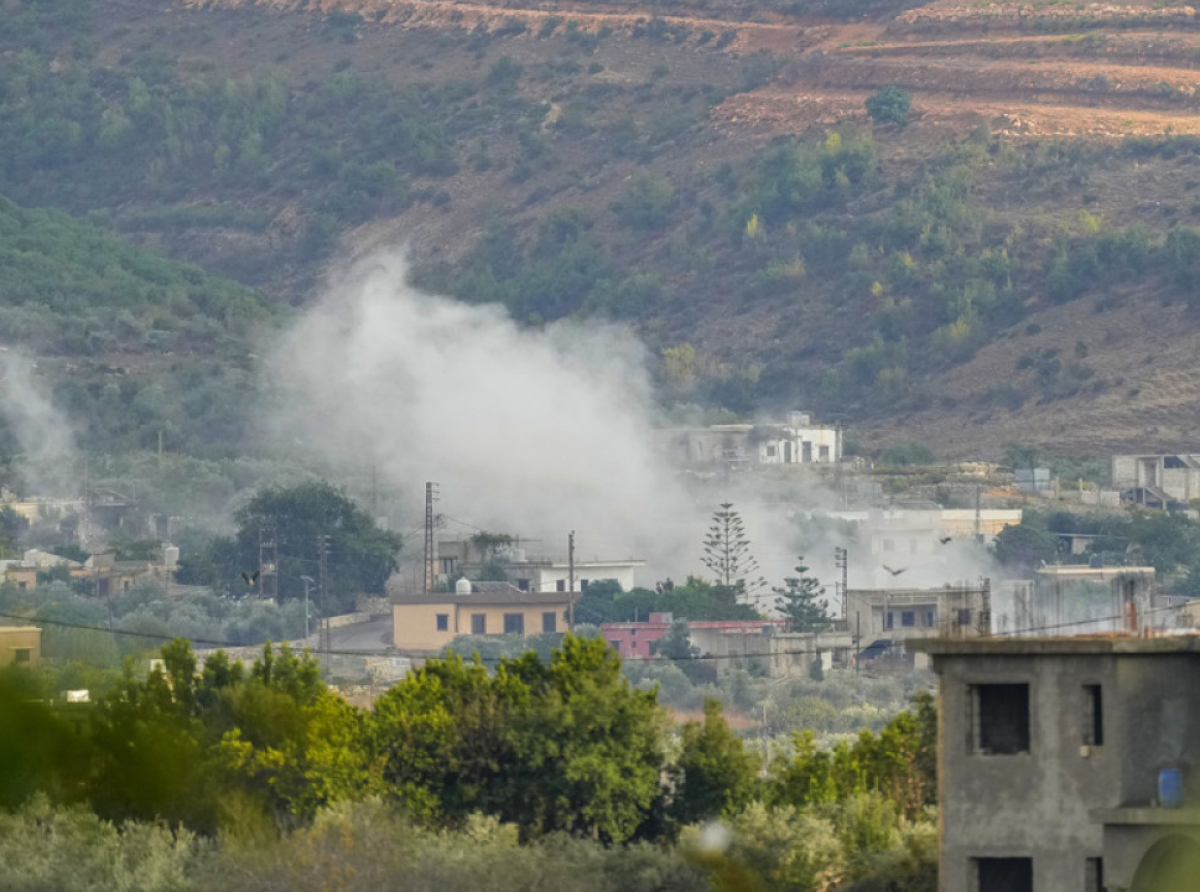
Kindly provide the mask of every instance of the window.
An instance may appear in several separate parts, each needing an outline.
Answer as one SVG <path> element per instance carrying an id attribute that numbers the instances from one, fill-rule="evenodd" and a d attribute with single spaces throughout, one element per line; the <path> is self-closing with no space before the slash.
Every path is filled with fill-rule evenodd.
<path id="1" fill-rule="evenodd" d="M 440 560 L 442 574 L 452 578 L 456 572 L 456 557 L 442 557 Z"/>
<path id="2" fill-rule="evenodd" d="M 482 635 L 487 634 L 486 614 L 471 614 L 471 633 L 475 635 Z"/>
<path id="3" fill-rule="evenodd" d="M 958 609 L 958 626 L 968 626 L 971 622 L 971 613 L 970 609 Z"/>
<path id="4" fill-rule="evenodd" d="M 505 634 L 524 634 L 524 615 L 520 613 L 509 613 L 503 615 L 504 631 Z"/>
<path id="5" fill-rule="evenodd" d="M 1085 861 L 1085 892 L 1103 892 L 1104 887 L 1103 882 L 1103 862 L 1102 858 L 1087 858 Z"/>
<path id="6" fill-rule="evenodd" d="M 901 616 L 901 625 L 904 627 L 915 627 L 915 611 L 902 611 Z"/>
<path id="7" fill-rule="evenodd" d="M 589 584 L 589 580 L 585 578 L 580 580 L 580 592 L 586 592 Z"/>
<path id="8" fill-rule="evenodd" d="M 972 884 L 980 892 L 1033 892 L 1032 858 L 979 858 L 973 860 L 976 882 Z"/>
<path id="9" fill-rule="evenodd" d="M 32 656 L 32 648 L 14 648 L 14 659 L 16 663 L 21 664 L 30 663 Z"/>
<path id="10" fill-rule="evenodd" d="M 804 463 L 808 463 L 812 462 L 812 442 L 803 442 L 801 445 L 801 452 L 802 456 L 801 461 Z"/>
<path id="11" fill-rule="evenodd" d="M 517 580 L 517 588 L 522 591 L 526 592 L 530 590 L 530 580 L 527 578 L 521 578 Z"/>
<path id="12" fill-rule="evenodd" d="M 926 611 L 925 616 L 925 623 L 926 627 L 933 628 L 936 624 L 935 611 Z"/>
<path id="13" fill-rule="evenodd" d="M 449 614 L 436 614 L 436 627 L 438 631 L 448 631 L 449 625 Z"/>
<path id="14" fill-rule="evenodd" d="M 560 579 L 556 581 L 556 592 L 562 592 L 566 591 L 566 585 L 565 580 Z"/>
<path id="15" fill-rule="evenodd" d="M 1103 737 L 1103 721 L 1101 685 L 1084 685 L 1082 692 L 1083 696 L 1082 709 L 1082 744 L 1086 746 L 1102 746 L 1104 742 Z"/>
<path id="16" fill-rule="evenodd" d="M 819 457 L 821 461 L 828 461 L 830 457 L 830 447 L 826 445 L 821 445 L 823 446 L 819 446 Z"/>
<path id="17" fill-rule="evenodd" d="M 776 445 L 772 444 L 768 444 L 766 447 L 766 456 L 770 458 L 776 457 L 777 453 L 777 449 Z"/>
<path id="18" fill-rule="evenodd" d="M 968 702 L 970 706 L 971 751 L 982 755 L 1002 755 L 1028 752 L 1030 748 L 1029 684 L 982 684 L 971 686 Z"/>
<path id="19" fill-rule="evenodd" d="M 21 580 L 18 585 L 19 590 L 27 590 L 27 582 Z"/>
<path id="20" fill-rule="evenodd" d="M 557 631 L 556 626 L 556 612 L 544 612 L 542 615 L 542 631 L 546 633 L 552 633 Z"/>
<path id="21" fill-rule="evenodd" d="M 885 623 L 884 627 L 886 630 L 890 630 L 894 628 L 894 614 L 891 612 L 887 612 L 885 616 Z"/>

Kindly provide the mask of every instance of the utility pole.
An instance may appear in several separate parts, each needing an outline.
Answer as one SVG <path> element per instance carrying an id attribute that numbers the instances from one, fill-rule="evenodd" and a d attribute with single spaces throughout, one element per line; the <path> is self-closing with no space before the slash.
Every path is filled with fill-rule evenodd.
<path id="1" fill-rule="evenodd" d="M 259 555 L 257 588 L 259 597 L 279 601 L 279 593 L 277 567 L 278 557 L 275 530 L 270 527 L 262 527 L 259 531 Z"/>
<path id="2" fill-rule="evenodd" d="M 979 632 L 982 637 L 989 637 L 991 634 L 991 599 L 990 578 L 981 578 L 981 607 L 978 622 L 978 628 Z"/>
<path id="3" fill-rule="evenodd" d="M 300 578 L 304 585 L 304 600 L 305 622 L 305 639 L 307 640 L 310 635 L 310 613 L 309 600 L 310 586 L 314 581 L 311 576 L 303 575 Z"/>
<path id="4" fill-rule="evenodd" d="M 843 547 L 835 547 L 835 567 L 840 571 L 840 575 L 835 584 L 835 593 L 840 597 L 842 620 L 848 620 L 848 549 Z"/>
<path id="5" fill-rule="evenodd" d="M 329 593 L 328 578 L 328 555 L 330 544 L 330 536 L 327 534 L 317 535 L 317 542 L 319 558 L 319 602 L 321 615 L 319 623 L 320 633 L 320 648 L 326 652 L 330 650 L 331 645 L 328 612 Z"/>
<path id="6" fill-rule="evenodd" d="M 575 622 L 574 618 L 575 590 L 575 574 L 574 567 L 575 545 L 575 531 L 573 530 L 569 533 L 568 542 L 569 595 L 568 622 L 568 626 L 571 631 L 574 631 Z"/>
<path id="7" fill-rule="evenodd" d="M 434 504 L 438 497 L 438 484 L 431 482 L 426 482 L 426 501 L 424 535 L 424 590 L 427 594 L 435 589 L 437 580 L 436 567 L 436 553 Z"/>

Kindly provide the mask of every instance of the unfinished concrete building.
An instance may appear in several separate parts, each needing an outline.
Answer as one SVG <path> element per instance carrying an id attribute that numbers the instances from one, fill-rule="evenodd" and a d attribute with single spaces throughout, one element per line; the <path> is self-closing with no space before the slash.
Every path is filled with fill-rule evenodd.
<path id="1" fill-rule="evenodd" d="M 945 586 L 941 588 L 848 589 L 846 620 L 849 632 L 866 644 L 875 639 L 887 639 L 900 643 L 913 639 L 937 636 L 972 637 L 990 632 L 990 587 L 986 582 L 977 586 Z"/>
<path id="2" fill-rule="evenodd" d="M 1121 493 L 1124 500 L 1148 507 L 1173 510 L 1185 507 L 1187 503 L 1200 498 L 1200 454 L 1173 454 L 1169 455 L 1118 455 L 1112 457 L 1112 483 Z"/>
<path id="3" fill-rule="evenodd" d="M 941 827 L 939 889 L 943 892 L 1143 892 L 1194 889 L 1200 881 L 1200 809 L 1195 807 L 1200 780 L 1200 637 L 1141 638 L 1109 637 L 1020 639 L 930 639 L 912 644 L 930 655 L 940 683 L 938 772 Z"/>

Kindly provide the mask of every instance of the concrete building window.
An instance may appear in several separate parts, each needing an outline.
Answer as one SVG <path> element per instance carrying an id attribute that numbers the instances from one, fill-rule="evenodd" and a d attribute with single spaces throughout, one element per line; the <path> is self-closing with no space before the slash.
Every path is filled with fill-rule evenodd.
<path id="1" fill-rule="evenodd" d="M 32 648 L 14 648 L 14 659 L 16 664 L 31 663 L 32 652 Z"/>
<path id="2" fill-rule="evenodd" d="M 556 624 L 556 612 L 544 612 L 542 615 L 542 624 L 544 633 L 552 633 L 557 631 Z"/>
<path id="3" fill-rule="evenodd" d="M 819 457 L 821 461 L 828 461 L 830 457 L 830 447 L 826 445 L 819 446 Z"/>
<path id="4" fill-rule="evenodd" d="M 902 627 L 915 627 L 915 611 L 901 611 L 901 623 Z"/>
<path id="5" fill-rule="evenodd" d="M 801 459 L 803 463 L 808 463 L 812 462 L 812 442 L 803 442 L 801 446 L 802 453 L 802 457 Z"/>
<path id="6" fill-rule="evenodd" d="M 776 445 L 772 444 L 768 444 L 766 447 L 766 456 L 770 458 L 774 458 L 777 454 L 777 450 Z"/>
<path id="7" fill-rule="evenodd" d="M 436 627 L 437 631 L 448 631 L 449 627 L 449 614 L 436 614 Z"/>
<path id="8" fill-rule="evenodd" d="M 971 686 L 968 699 L 970 711 L 971 752 L 984 755 L 1003 755 L 1029 752 L 1030 746 L 1029 687 L 1025 684 L 982 684 Z"/>
<path id="9" fill-rule="evenodd" d="M 589 580 L 585 578 L 580 580 L 580 592 L 586 592 L 589 584 Z"/>
<path id="10" fill-rule="evenodd" d="M 971 885 L 980 892 L 1033 892 L 1033 871 L 1031 858 L 979 858 L 973 860 L 975 882 Z"/>
<path id="11" fill-rule="evenodd" d="M 971 613 L 970 609 L 958 609 L 958 626 L 968 626 L 971 622 Z"/>
<path id="12" fill-rule="evenodd" d="M 511 613 L 503 615 L 504 629 L 504 634 L 524 634 L 524 615 L 520 613 Z"/>
<path id="13" fill-rule="evenodd" d="M 894 614 L 890 611 L 885 614 L 885 619 L 884 630 L 890 630 L 894 628 Z"/>
<path id="14" fill-rule="evenodd" d="M 936 626 L 935 611 L 930 610 L 925 612 L 926 627 L 932 628 Z"/>
<path id="15" fill-rule="evenodd" d="M 560 579 L 556 581 L 556 592 L 564 592 L 566 589 L 566 584 L 565 580 Z"/>
<path id="16" fill-rule="evenodd" d="M 471 619 L 471 630 L 472 634 L 479 635 L 487 634 L 486 625 L 486 614 L 472 614 Z"/>
<path id="17" fill-rule="evenodd" d="M 1101 685 L 1083 685 L 1082 717 L 1082 738 L 1081 743 L 1086 746 L 1102 746 L 1104 742 Z"/>
<path id="18" fill-rule="evenodd" d="M 521 591 L 530 591 L 530 580 L 527 578 L 522 578 L 517 580 L 517 588 Z"/>
<path id="19" fill-rule="evenodd" d="M 456 557 L 443 557 L 440 559 L 442 574 L 452 578 L 455 575 L 456 569 Z"/>
<path id="20" fill-rule="evenodd" d="M 1104 888 L 1103 881 L 1103 862 L 1102 858 L 1087 858 L 1085 862 L 1085 892 L 1103 892 Z"/>

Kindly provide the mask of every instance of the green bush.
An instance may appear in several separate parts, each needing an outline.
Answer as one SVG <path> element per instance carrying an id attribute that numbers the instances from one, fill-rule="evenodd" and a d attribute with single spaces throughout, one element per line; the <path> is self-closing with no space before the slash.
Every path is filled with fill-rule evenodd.
<path id="1" fill-rule="evenodd" d="M 865 101 L 866 110 L 872 119 L 877 123 L 893 123 L 901 125 L 905 124 L 910 116 L 912 101 L 911 95 L 903 89 L 894 85 L 889 85 L 880 89 Z"/>

